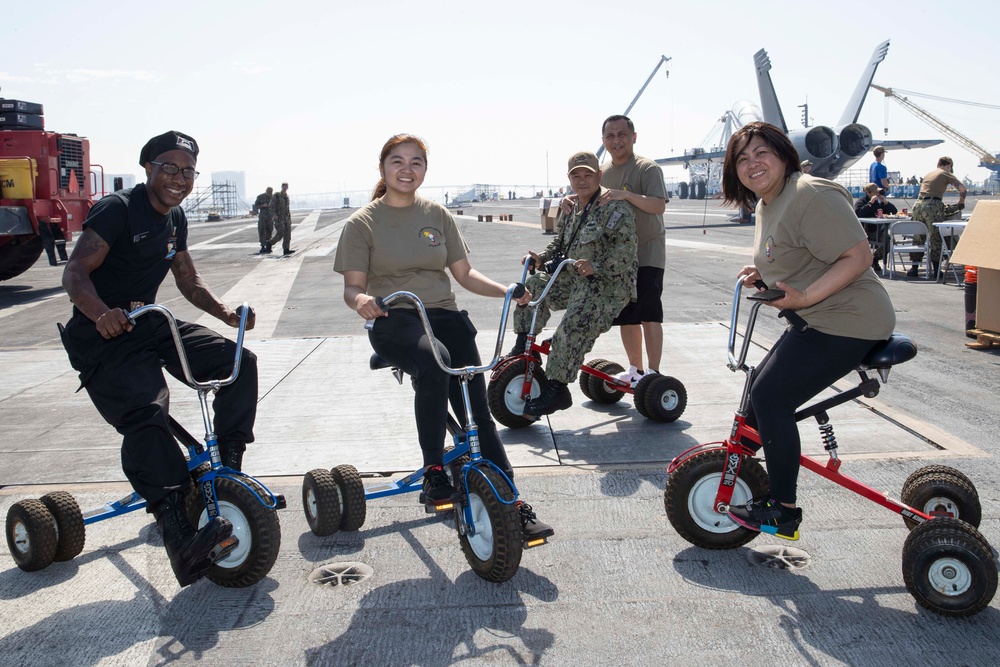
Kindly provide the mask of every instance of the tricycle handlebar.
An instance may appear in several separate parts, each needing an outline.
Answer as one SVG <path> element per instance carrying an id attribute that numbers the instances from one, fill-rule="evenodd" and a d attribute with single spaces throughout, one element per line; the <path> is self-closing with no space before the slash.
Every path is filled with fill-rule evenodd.
<path id="1" fill-rule="evenodd" d="M 169 309 L 159 304 L 151 304 L 143 306 L 128 313 L 127 316 L 133 324 L 137 318 L 154 311 L 162 314 L 165 318 L 170 329 L 178 355 L 179 362 L 183 372 L 186 384 L 196 389 L 202 389 L 216 391 L 220 388 L 235 382 L 239 374 L 246 323 L 250 309 L 248 302 L 244 302 L 237 310 L 240 314 L 240 320 L 238 328 L 234 365 L 230 376 L 221 380 L 211 380 L 204 382 L 197 381 L 193 377 L 175 318 Z"/>

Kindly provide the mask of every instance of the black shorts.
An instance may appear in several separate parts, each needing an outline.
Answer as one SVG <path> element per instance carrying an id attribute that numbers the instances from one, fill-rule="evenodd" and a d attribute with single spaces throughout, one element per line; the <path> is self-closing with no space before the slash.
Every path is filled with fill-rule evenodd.
<path id="1" fill-rule="evenodd" d="M 663 323 L 662 296 L 664 269 L 655 267 L 639 266 L 636 285 L 637 289 L 637 301 L 628 303 L 614 320 L 612 325 L 638 325 L 644 322 L 652 322 Z"/>

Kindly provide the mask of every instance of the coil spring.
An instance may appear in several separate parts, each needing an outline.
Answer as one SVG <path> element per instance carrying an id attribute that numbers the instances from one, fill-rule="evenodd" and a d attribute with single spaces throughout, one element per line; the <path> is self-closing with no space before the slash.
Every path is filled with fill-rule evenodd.
<path id="1" fill-rule="evenodd" d="M 825 424 L 820 424 L 819 427 L 822 442 L 824 443 L 824 449 L 827 451 L 835 450 L 838 446 L 836 437 L 834 433 L 833 424 L 827 423 Z"/>

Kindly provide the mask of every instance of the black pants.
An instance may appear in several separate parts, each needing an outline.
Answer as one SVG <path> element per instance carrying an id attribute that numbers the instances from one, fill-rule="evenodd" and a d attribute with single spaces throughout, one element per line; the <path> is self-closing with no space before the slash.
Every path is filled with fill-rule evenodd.
<path id="1" fill-rule="evenodd" d="M 411 309 L 401 307 L 390 310 L 387 317 L 377 318 L 368 337 L 375 352 L 413 378 L 415 386 L 414 411 L 424 466 L 442 464 L 449 398 L 460 424 L 464 427 L 465 413 L 459 379 L 442 371 L 434 358 L 427 335 L 417 313 Z M 481 365 L 480 357 L 475 342 L 476 329 L 466 313 L 441 309 L 428 309 L 428 315 L 434 334 L 433 340 L 446 364 L 452 367 Z M 512 478 L 513 473 L 489 410 L 486 392 L 486 382 L 483 374 L 478 374 L 468 383 L 473 418 L 478 428 L 482 454 Z"/>
<path id="2" fill-rule="evenodd" d="M 802 405 L 857 367 L 877 341 L 829 335 L 808 328 L 804 333 L 793 330 L 786 331 L 756 368 L 756 377 L 750 394 L 752 415 L 747 422 L 756 423 L 764 450 L 773 500 L 795 504 L 801 444 L 794 413 Z"/>
<path id="3" fill-rule="evenodd" d="M 67 325 L 62 338 L 72 365 L 80 374 L 81 383 L 104 419 L 123 436 L 121 455 L 123 471 L 134 489 L 152 506 L 168 494 L 171 489 L 185 486 L 190 482 L 187 465 L 181 449 L 168 429 L 169 393 L 161 368 L 183 382 L 183 374 L 169 327 L 159 313 L 150 313 L 139 318 L 133 331 L 106 341 L 101 337 L 92 321 L 77 312 Z M 214 427 L 219 441 L 252 442 L 256 410 L 258 378 L 256 356 L 244 347 L 238 380 L 217 393 L 213 401 Z M 202 326 L 177 321 L 194 380 L 221 379 L 230 376 L 235 356 L 235 343 Z"/>

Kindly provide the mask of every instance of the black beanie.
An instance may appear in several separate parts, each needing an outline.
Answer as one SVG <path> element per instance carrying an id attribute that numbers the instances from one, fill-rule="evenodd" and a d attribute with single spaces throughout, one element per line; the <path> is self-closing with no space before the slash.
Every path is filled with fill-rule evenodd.
<path id="1" fill-rule="evenodd" d="M 173 150 L 185 150 L 197 158 L 199 149 L 196 141 L 188 135 L 175 131 L 168 131 L 151 139 L 145 144 L 140 153 L 139 161 L 140 167 L 152 161 L 161 154 Z"/>

